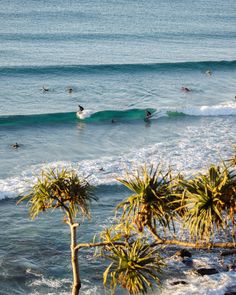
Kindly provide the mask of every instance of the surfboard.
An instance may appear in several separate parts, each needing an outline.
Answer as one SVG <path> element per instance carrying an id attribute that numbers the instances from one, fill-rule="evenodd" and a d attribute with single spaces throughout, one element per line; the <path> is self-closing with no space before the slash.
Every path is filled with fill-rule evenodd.
<path id="1" fill-rule="evenodd" d="M 81 120 L 83 120 L 91 116 L 91 114 L 92 114 L 94 113 L 90 110 L 84 110 L 82 111 L 78 111 L 76 114 L 77 117 Z"/>

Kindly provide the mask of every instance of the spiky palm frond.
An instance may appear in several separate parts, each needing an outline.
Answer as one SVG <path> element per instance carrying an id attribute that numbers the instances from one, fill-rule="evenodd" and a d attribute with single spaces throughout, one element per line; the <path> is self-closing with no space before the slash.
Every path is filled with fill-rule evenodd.
<path id="1" fill-rule="evenodd" d="M 228 167 L 236 167 L 236 146 L 235 146 L 232 151 L 233 151 L 233 155 L 231 156 L 232 157 L 224 161 L 226 162 Z"/>
<path id="2" fill-rule="evenodd" d="M 79 178 L 75 171 L 69 171 L 63 168 L 61 171 L 52 169 L 42 171 L 41 176 L 37 180 L 37 182 L 33 185 L 28 194 L 24 195 L 17 203 L 27 200 L 30 206 L 30 215 L 33 220 L 40 212 L 45 211 L 49 209 L 53 209 L 60 208 L 65 210 L 69 210 L 71 215 L 74 216 L 79 212 L 85 217 L 90 217 L 90 213 L 89 206 L 91 201 L 96 199 L 92 192 L 92 189 L 89 183 L 84 179 Z"/>
<path id="3" fill-rule="evenodd" d="M 125 288 L 131 294 L 146 294 L 149 288 L 153 289 L 154 285 L 158 285 L 160 281 L 159 279 L 159 275 L 164 265 L 163 261 L 159 254 L 158 248 L 155 246 L 150 246 L 146 240 L 138 239 L 132 243 L 128 244 L 124 247 L 120 247 L 112 246 L 108 254 L 103 254 L 103 256 L 109 260 L 111 260 L 111 264 L 107 268 L 104 273 L 103 278 L 104 286 L 106 286 L 108 281 L 110 281 L 110 286 L 111 292 L 113 295 L 118 284 Z"/>
<path id="4" fill-rule="evenodd" d="M 124 223 L 120 223 L 110 226 L 112 227 L 106 228 L 100 233 L 100 240 L 103 242 L 113 243 L 117 241 L 121 241 L 123 242 L 127 241 L 135 235 L 136 235 L 136 233 L 134 225 L 131 223 L 128 222 Z"/>
<path id="5" fill-rule="evenodd" d="M 209 240 L 213 234 L 215 229 L 219 230 L 226 227 L 226 220 L 229 215 L 230 214 L 226 211 L 232 208 L 232 197 L 235 201 L 235 194 L 232 195 L 232 180 L 236 177 L 230 173 L 227 168 L 222 168 L 212 165 L 209 169 L 206 175 L 200 175 L 194 179 L 187 181 L 183 181 L 182 183 L 185 188 L 184 197 L 186 211 L 183 217 L 184 219 L 184 225 L 189 228 L 191 236 L 197 239 L 205 238 Z M 230 217 L 232 221 L 232 216 L 230 216 Z"/>
<path id="6" fill-rule="evenodd" d="M 173 215 L 173 210 L 170 210 L 171 183 L 172 179 L 170 170 L 165 173 L 162 171 L 159 164 L 155 169 L 151 166 L 149 170 L 145 164 L 136 174 L 126 175 L 126 179 L 119 179 L 117 180 L 134 193 L 117 206 L 116 210 L 122 209 L 123 211 L 122 219 L 125 220 L 129 219 L 135 222 L 139 230 L 142 231 L 145 225 L 151 225 L 155 228 L 157 220 L 163 227 L 168 227 Z"/>

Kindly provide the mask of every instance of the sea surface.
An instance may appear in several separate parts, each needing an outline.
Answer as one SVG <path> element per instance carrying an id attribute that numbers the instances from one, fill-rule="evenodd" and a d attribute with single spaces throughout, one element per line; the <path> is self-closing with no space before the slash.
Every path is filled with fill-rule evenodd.
<path id="1" fill-rule="evenodd" d="M 89 1 L 63 0 L 0 0 L 0 295 L 55 295 L 70 294 L 71 274 L 69 259 L 69 233 L 60 211 L 42 215 L 34 221 L 30 221 L 25 204 L 16 206 L 16 198 L 32 183 L 43 168 L 53 167 L 74 169 L 94 186 L 99 201 L 91 206 L 93 219 L 84 223 L 79 229 L 79 242 L 90 242 L 95 233 L 112 223 L 114 214 L 113 210 L 120 201 L 130 193 L 115 180 L 127 171 L 132 172 L 144 163 L 170 165 L 175 173 L 181 172 L 188 176 L 207 169 L 210 164 L 229 158 L 236 143 L 236 0 L 171 0 L 93 0 Z M 184 264 L 170 258 L 166 269 L 161 278 L 163 287 L 155 294 L 194 294 L 223 295 L 228 287 L 235 284 L 236 274 L 233 270 L 210 276 L 199 277 L 193 274 Z M 94 259 L 90 250 L 80 252 L 80 263 L 83 295 L 105 294 L 102 283 L 103 262 Z M 194 265 L 204 267 L 212 266 L 219 268 L 230 262 L 221 261 L 218 250 L 211 253 L 195 251 L 193 257 Z M 81 120 L 76 115 L 79 104 L 84 107 L 84 116 Z M 170 283 L 179 278 L 188 281 L 187 285 L 181 284 L 174 286 Z M 152 118 L 145 120 L 146 111 L 152 112 Z M 21 146 L 16 149 L 12 148 L 15 142 Z M 118 289 L 116 294 L 126 294 Z"/>

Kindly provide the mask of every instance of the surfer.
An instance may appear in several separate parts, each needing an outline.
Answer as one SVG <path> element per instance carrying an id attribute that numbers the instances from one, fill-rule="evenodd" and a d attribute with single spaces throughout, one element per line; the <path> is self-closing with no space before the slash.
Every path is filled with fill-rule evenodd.
<path id="1" fill-rule="evenodd" d="M 182 86 L 181 89 L 182 91 L 189 92 L 191 91 L 191 89 L 187 87 Z"/>
<path id="2" fill-rule="evenodd" d="M 49 88 L 46 88 L 44 85 L 42 88 L 43 92 L 48 92 L 49 90 Z"/>
<path id="3" fill-rule="evenodd" d="M 151 112 L 147 110 L 146 112 L 146 116 L 145 119 L 147 119 L 151 118 L 152 114 Z"/>
<path id="4" fill-rule="evenodd" d="M 20 147 L 20 146 L 16 141 L 16 143 L 11 145 L 12 148 L 16 149 Z"/>
<path id="5" fill-rule="evenodd" d="M 81 105 L 78 105 L 79 109 L 79 111 L 77 112 L 81 113 L 85 110 L 84 109 Z"/>
<path id="6" fill-rule="evenodd" d="M 68 89 L 68 93 L 70 94 L 74 91 L 73 90 L 70 86 Z"/>
<path id="7" fill-rule="evenodd" d="M 211 76 L 212 75 L 212 71 L 211 70 L 207 70 L 206 73 L 206 75 Z"/>

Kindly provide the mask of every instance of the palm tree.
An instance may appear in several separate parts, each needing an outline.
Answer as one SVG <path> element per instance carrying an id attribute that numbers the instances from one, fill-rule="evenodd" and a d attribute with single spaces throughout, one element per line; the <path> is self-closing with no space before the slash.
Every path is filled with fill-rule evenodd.
<path id="1" fill-rule="evenodd" d="M 90 209 L 89 209 L 91 201 L 98 199 L 93 195 L 91 185 L 84 179 L 80 179 L 75 171 L 70 171 L 63 169 L 60 171 L 51 169 L 41 172 L 41 177 L 38 178 L 36 184 L 33 185 L 28 194 L 23 195 L 18 202 L 19 203 L 23 201 L 28 201 L 30 215 L 33 220 L 38 214 L 44 211 L 57 209 L 61 209 L 65 215 L 65 222 L 70 226 L 71 240 L 71 262 L 73 274 L 73 280 L 72 295 L 76 295 L 79 294 L 81 283 L 79 273 L 77 238 L 77 232 L 76 230 L 79 225 L 76 221 L 77 214 L 90 219 Z"/>
<path id="2" fill-rule="evenodd" d="M 170 228 L 170 225 L 173 220 L 174 213 L 172 201 L 172 191 L 171 187 L 172 179 L 170 170 L 163 174 L 159 164 L 154 170 L 152 166 L 148 169 L 145 164 L 136 174 L 126 175 L 126 179 L 119 179 L 117 180 L 127 187 L 133 194 L 119 204 L 116 209 L 123 209 L 122 220 L 129 220 L 135 223 L 141 233 L 146 225 L 151 232 L 157 239 L 161 240 L 156 231 L 157 222 L 161 225 L 163 229 Z"/>
<path id="3" fill-rule="evenodd" d="M 221 167 L 212 165 L 209 169 L 206 175 L 201 174 L 195 178 L 187 181 L 183 179 L 182 184 L 184 189 L 183 206 L 185 208 L 185 212 L 183 216 L 184 220 L 184 225 L 189 228 L 191 237 L 197 239 L 195 240 L 205 238 L 208 242 L 216 230 L 224 229 L 227 224 L 227 220 L 231 221 L 234 231 L 234 215 L 236 211 L 236 191 L 235 187 L 236 181 L 235 173 L 229 171 L 226 166 Z"/>
<path id="4" fill-rule="evenodd" d="M 152 166 L 149 170 L 146 165 L 139 171 L 133 174 L 127 174 L 125 179 L 117 179 L 133 193 L 117 206 L 116 210 L 122 209 L 122 214 L 120 220 L 121 223 L 127 222 L 134 223 L 141 234 L 146 226 L 155 239 L 157 244 L 176 245 L 198 248 L 215 247 L 220 247 L 235 248 L 235 240 L 234 242 L 235 230 L 236 196 L 236 174 L 234 170 L 229 170 L 224 163 L 221 167 L 212 165 L 206 175 L 200 175 L 194 179 L 186 180 L 180 174 L 173 177 L 170 170 L 163 174 L 159 164 L 154 170 Z M 223 229 L 227 226 L 232 232 L 233 242 L 228 242 L 208 243 L 216 229 Z M 175 238 L 175 223 L 180 224 L 189 229 L 191 236 L 191 241 L 182 241 L 181 237 Z M 169 233 L 173 237 L 170 239 L 166 238 L 166 229 L 169 229 Z M 162 229 L 164 236 L 160 236 L 160 229 Z M 207 240 L 203 243 L 199 240 L 203 238 Z"/>

